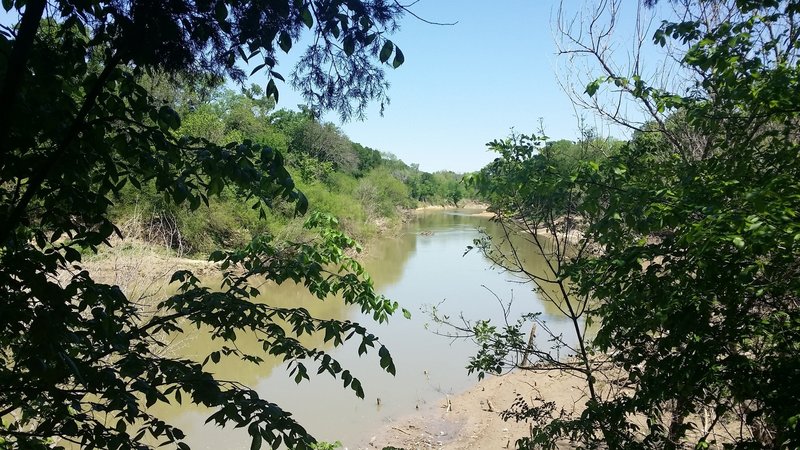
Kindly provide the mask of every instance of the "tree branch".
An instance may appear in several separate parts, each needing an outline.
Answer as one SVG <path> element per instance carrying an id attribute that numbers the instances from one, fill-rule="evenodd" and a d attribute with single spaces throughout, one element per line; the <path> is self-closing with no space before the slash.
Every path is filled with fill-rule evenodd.
<path id="1" fill-rule="evenodd" d="M 0 161 L 10 150 L 10 141 L 8 137 L 10 130 L 10 118 L 14 113 L 15 105 L 26 67 L 46 4 L 46 0 L 33 0 L 28 1 L 21 19 L 18 32 L 8 60 L 7 68 L 0 95 L 0 145 Z"/>

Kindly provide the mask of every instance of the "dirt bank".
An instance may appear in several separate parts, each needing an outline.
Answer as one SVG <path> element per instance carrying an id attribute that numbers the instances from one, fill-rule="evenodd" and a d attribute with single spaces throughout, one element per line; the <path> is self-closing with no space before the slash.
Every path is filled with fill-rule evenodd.
<path id="1" fill-rule="evenodd" d="M 408 450 L 438 449 L 443 450 L 469 450 L 514 449 L 516 440 L 530 435 L 529 424 L 515 422 L 513 418 L 505 422 L 501 416 L 502 412 L 511 408 L 516 399 L 522 397 L 530 406 L 541 406 L 541 402 L 533 402 L 534 397 L 554 404 L 554 411 L 563 411 L 575 418 L 582 413 L 588 398 L 585 380 L 561 371 L 529 371 L 517 370 L 504 376 L 488 378 L 462 394 L 444 399 L 438 404 L 387 424 L 358 446 L 357 450 L 371 450 L 392 447 Z M 740 421 L 736 416 L 727 415 L 715 421 L 708 411 L 704 410 L 699 414 L 688 415 L 686 421 L 696 428 L 687 432 L 685 442 L 698 442 L 704 435 L 712 444 L 710 448 L 717 449 L 733 442 L 730 430 L 740 430 L 746 438 L 753 438 L 752 429 Z M 605 375 L 617 374 L 610 378 L 600 377 L 595 386 L 602 397 L 606 398 L 612 390 L 620 394 L 618 385 L 610 381 L 622 375 L 617 371 L 604 371 Z M 636 415 L 627 419 L 642 430 L 647 428 L 648 416 Z M 565 441 L 556 442 L 559 449 L 573 449 L 576 444 Z M 671 416 L 664 414 L 662 425 L 668 425 Z"/>
<path id="2" fill-rule="evenodd" d="M 519 394 L 529 402 L 538 393 L 547 400 L 555 402 L 557 411 L 564 407 L 568 412 L 579 411 L 586 398 L 579 378 L 554 371 L 543 372 L 523 371 L 518 370 L 507 375 L 487 378 L 469 390 L 459 395 L 443 399 L 440 403 L 388 424 L 355 448 L 362 449 L 380 449 L 391 446 L 408 450 L 431 449 L 455 450 L 460 449 L 513 449 L 516 439 L 528 435 L 528 424 L 502 420 L 500 413 L 511 406 Z M 566 443 L 563 448 L 573 448 Z"/>
<path id="3" fill-rule="evenodd" d="M 460 204 L 457 207 L 453 205 L 442 205 L 424 204 L 411 211 L 420 211 L 443 210 L 466 209 L 477 209 L 486 210 L 489 206 L 488 204 L 484 203 L 468 201 Z"/>

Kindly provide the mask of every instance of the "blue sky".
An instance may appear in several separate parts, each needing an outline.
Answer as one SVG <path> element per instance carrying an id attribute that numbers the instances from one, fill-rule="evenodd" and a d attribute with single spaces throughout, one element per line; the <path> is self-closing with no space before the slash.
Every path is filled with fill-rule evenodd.
<path id="1" fill-rule="evenodd" d="M 458 23 L 453 26 L 432 26 L 408 16 L 403 21 L 401 29 L 393 38 L 406 55 L 406 63 L 397 70 L 388 69 L 391 102 L 382 118 L 374 107 L 365 121 L 348 123 L 340 126 L 352 140 L 377 149 L 393 153 L 408 163 L 419 163 L 422 170 L 430 171 L 447 169 L 459 172 L 478 170 L 495 157 L 484 145 L 492 139 L 507 137 L 512 127 L 518 132 L 531 133 L 537 129 L 539 116 L 544 118 L 546 133 L 553 138 L 571 138 L 577 135 L 577 122 L 571 104 L 556 82 L 553 66 L 555 50 L 550 26 L 553 1 L 505 0 L 494 2 L 451 0 L 423 0 L 413 6 L 415 14 L 433 21 Z M 301 100 L 288 93 L 282 93 L 281 106 L 292 107 Z M 327 119 L 336 122 L 335 116 L 329 115 Z"/>
<path id="2" fill-rule="evenodd" d="M 507 137 L 513 128 L 517 133 L 535 133 L 542 118 L 546 135 L 552 139 L 576 139 L 579 135 L 579 116 L 585 118 L 589 125 L 600 129 L 601 133 L 625 138 L 625 130 L 604 125 L 586 111 L 577 111 L 559 85 L 556 75 L 556 48 L 552 26 L 559 4 L 559 0 L 500 0 L 492 2 L 469 0 L 421 0 L 412 6 L 416 14 L 430 21 L 459 23 L 452 26 L 434 26 L 407 16 L 402 22 L 402 29 L 391 38 L 405 53 L 405 63 L 398 69 L 387 68 L 391 102 L 381 117 L 377 107 L 371 109 L 365 121 L 340 124 L 335 114 L 327 114 L 324 119 L 338 124 L 353 141 L 396 155 L 407 163 L 418 163 L 424 171 L 449 170 L 464 172 L 478 170 L 496 157 L 485 145 L 489 141 Z M 624 0 L 619 37 L 631 30 L 637 2 Z M 303 100 L 287 85 L 282 87 L 279 107 L 292 108 Z M 594 1 L 564 0 L 564 6 L 574 14 Z M 281 71 L 288 74 L 292 62 L 291 55 L 283 57 Z M 591 80 L 597 76 L 586 74 Z"/>
<path id="3" fill-rule="evenodd" d="M 396 70 L 387 67 L 391 102 L 381 117 L 377 105 L 369 111 L 365 121 L 355 121 L 339 125 L 351 139 L 364 145 L 395 154 L 408 163 L 417 163 L 425 171 L 448 170 L 462 172 L 478 170 L 495 157 L 484 145 L 491 140 L 507 137 L 512 128 L 519 133 L 533 133 L 538 129 L 539 117 L 543 119 L 546 134 L 552 139 L 575 139 L 578 135 L 578 118 L 573 106 L 559 85 L 555 74 L 556 54 L 552 25 L 558 0 L 500 0 L 493 2 L 469 0 L 421 0 L 412 7 L 415 13 L 431 21 L 459 23 L 452 26 L 434 26 L 407 16 L 402 22 L 402 29 L 391 38 L 406 55 L 406 63 Z M 294 109 L 303 100 L 286 85 L 279 85 L 281 95 L 279 107 Z M 288 76 L 295 56 L 291 54 L 280 59 L 278 70 Z M 565 0 L 564 4 L 573 9 L 590 1 Z M 249 81 L 264 84 L 264 77 L 256 75 Z M 337 115 L 329 114 L 323 118 L 338 124 Z M 12 20 L 2 11 L 0 22 L 8 23 Z M 635 11 L 635 1 L 624 3 Z M 623 137 L 620 129 L 613 134 Z"/>

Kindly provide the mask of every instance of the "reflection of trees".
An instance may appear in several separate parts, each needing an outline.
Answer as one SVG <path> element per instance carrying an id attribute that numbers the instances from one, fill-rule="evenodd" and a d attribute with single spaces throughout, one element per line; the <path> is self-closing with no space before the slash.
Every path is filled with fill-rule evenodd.
<path id="1" fill-rule="evenodd" d="M 238 382 L 253 387 L 261 380 L 270 376 L 274 369 L 284 364 L 283 358 L 265 353 L 254 333 L 240 333 L 235 342 L 237 348 L 246 354 L 258 354 L 265 361 L 257 366 L 238 357 L 222 357 L 219 363 L 208 362 L 207 369 L 219 379 Z M 280 285 L 274 284 L 260 287 L 262 294 L 254 300 L 282 308 L 305 308 L 312 316 L 324 319 L 345 320 L 353 309 L 345 304 L 341 298 L 332 296 L 323 301 L 309 293 L 308 289 L 291 282 Z M 175 294 L 175 286 L 167 284 L 163 271 L 151 268 L 149 272 L 146 268 L 137 264 L 135 270 L 126 270 L 127 275 L 124 280 L 119 280 L 119 274 L 101 270 L 103 264 L 97 264 L 97 276 L 104 281 L 117 283 L 132 298 L 136 298 L 145 304 L 156 304 L 156 300 Z M 223 343 L 212 339 L 208 329 L 184 326 L 182 334 L 173 334 L 162 351 L 172 357 L 184 358 L 200 362 L 213 351 L 219 350 Z M 190 411 L 211 411 L 204 407 L 190 402 L 168 404 L 159 401 L 148 409 L 163 420 L 171 421 Z M 296 339 L 306 347 L 328 351 L 333 348 L 333 341 L 325 342 L 322 335 L 318 333 L 313 335 L 304 334 Z M 219 286 L 219 280 L 208 279 L 203 282 L 208 286 Z M 199 427 L 195 432 L 203 433 Z M 115 262 L 115 269 L 121 263 Z M 202 421 L 207 416 L 201 414 Z M 126 266 L 122 269 L 131 269 Z"/>
<path id="2" fill-rule="evenodd" d="M 370 248 L 370 253 L 365 262 L 365 266 L 375 282 L 376 289 L 384 289 L 401 280 L 405 264 L 417 250 L 417 240 L 435 238 L 435 232 L 448 231 L 468 226 L 483 230 L 495 242 L 499 249 L 508 252 L 514 246 L 526 270 L 540 276 L 545 276 L 547 269 L 546 259 L 539 250 L 526 239 L 521 236 L 512 234 L 507 240 L 501 226 L 483 217 L 449 211 L 432 210 L 415 213 L 406 225 L 406 233 L 394 239 L 382 240 Z M 541 302 L 546 314 L 553 317 L 561 317 L 558 307 L 550 302 Z M 544 286 L 544 289 L 552 289 L 551 296 L 557 298 L 556 286 Z M 420 236 L 419 232 L 432 232 L 433 236 Z M 491 259 L 487 255 L 482 256 L 491 263 Z M 549 236 L 541 236 L 542 240 L 548 240 Z"/>
<path id="3" fill-rule="evenodd" d="M 419 248 L 417 240 L 434 240 L 441 237 L 436 235 L 459 228 L 484 226 L 488 222 L 485 218 L 453 214 L 439 210 L 417 215 L 405 228 L 406 233 L 395 238 L 379 239 L 372 243 L 364 262 L 365 267 L 374 281 L 376 290 L 384 291 L 390 286 L 402 281 L 407 263 Z M 259 354 L 264 358 L 264 362 L 257 366 L 235 357 L 223 358 L 217 363 L 209 362 L 208 370 L 221 379 L 234 380 L 250 386 L 257 386 L 273 375 L 274 371 L 281 372 L 284 363 L 282 359 L 264 355 L 255 335 L 241 334 L 234 344 L 244 353 Z M 308 289 L 289 283 L 259 287 L 263 294 L 256 299 L 277 307 L 305 308 L 315 317 L 344 320 L 358 314 L 358 309 L 350 309 L 341 299 L 334 297 L 321 301 L 308 293 Z M 206 330 L 185 326 L 182 336 L 168 344 L 168 351 L 177 356 L 200 361 L 211 352 L 219 349 L 222 343 L 211 339 Z M 180 422 L 186 431 L 191 430 L 192 435 L 203 436 L 204 430 L 199 425 L 207 416 L 206 411 L 195 405 L 189 406 L 185 404 L 171 406 L 158 403 L 153 406 L 153 413 L 163 419 L 176 423 Z M 314 337 L 304 334 L 298 339 L 304 346 L 330 350 L 333 345 L 324 342 L 321 336 Z M 205 279 L 207 286 L 218 286 L 218 280 Z M 434 236 L 419 236 L 420 231 L 432 231 Z M 215 441 L 214 435 L 200 440 Z M 166 291 L 159 294 L 166 295 L 172 292 Z M 381 335 L 383 331 L 379 329 L 376 334 Z M 196 419 L 198 426 L 191 425 Z"/>
<path id="4" fill-rule="evenodd" d="M 262 293 L 254 300 L 280 308 L 305 308 L 312 316 L 324 319 L 346 320 L 350 308 L 339 297 L 329 297 L 323 301 L 314 296 L 305 287 L 288 282 L 281 285 L 271 285 L 261 288 Z M 258 354 L 264 359 L 263 363 L 256 365 L 236 357 L 222 358 L 219 363 L 212 366 L 210 370 L 219 378 L 237 381 L 250 386 L 255 385 L 258 381 L 270 375 L 273 369 L 283 363 L 283 358 L 265 354 L 255 335 L 243 332 L 234 343 L 243 352 L 250 354 Z M 179 356 L 200 361 L 211 352 L 219 349 L 221 342 L 213 340 L 207 330 L 185 329 L 183 337 L 170 344 L 170 350 Z M 324 342 L 323 335 L 317 333 L 313 335 L 304 334 L 296 338 L 301 344 L 309 348 L 315 347 L 325 351 L 333 348 L 332 341 Z"/>
<path id="5" fill-rule="evenodd" d="M 382 290 L 400 281 L 404 272 L 403 268 L 408 261 L 417 251 L 417 240 L 421 239 L 419 232 L 431 232 L 434 239 L 436 231 L 451 230 L 468 225 L 477 228 L 483 225 L 487 222 L 485 218 L 439 210 L 415 212 L 409 219 L 405 227 L 405 233 L 393 239 L 383 239 L 370 246 L 370 252 L 364 263 L 365 267 L 375 283 L 375 287 Z M 432 237 L 421 237 L 426 240 Z"/>
<path id="6" fill-rule="evenodd" d="M 433 231 L 450 228 L 467 224 L 476 226 L 480 226 L 485 219 L 467 214 L 463 214 L 458 212 L 437 210 L 432 210 L 428 211 L 422 211 L 414 214 L 409 220 L 408 227 L 410 231 Z"/>
<path id="7" fill-rule="evenodd" d="M 417 235 L 413 233 L 405 233 L 395 238 L 387 239 L 383 239 L 370 246 L 370 252 L 363 263 L 374 282 L 376 290 L 381 291 L 390 286 L 400 281 L 402 277 L 404 267 L 409 258 L 416 252 Z"/>
<path id="8" fill-rule="evenodd" d="M 519 259 L 519 264 L 524 271 L 540 278 L 547 278 L 549 272 L 548 261 L 539 248 L 527 238 L 519 234 L 527 231 L 515 231 L 511 233 L 506 233 L 502 226 L 494 222 L 487 221 L 482 233 L 492 241 L 494 256 L 515 254 Z M 564 317 L 559 307 L 563 307 L 563 300 L 557 284 L 551 283 L 543 283 L 531 287 L 538 293 L 540 298 L 551 299 L 547 301 L 540 301 L 546 315 L 553 317 Z M 537 237 L 546 249 L 552 246 L 553 236 L 542 234 Z M 531 278 L 523 276 L 517 278 L 522 282 L 532 284 Z M 482 253 L 484 258 L 494 264 L 492 256 Z"/>
<path id="9" fill-rule="evenodd" d="M 347 306 L 340 297 L 329 297 L 323 301 L 309 293 L 308 289 L 290 282 L 279 285 L 272 285 L 259 288 L 263 292 L 256 300 L 278 307 L 305 308 L 315 318 L 345 320 L 358 311 L 357 307 Z M 378 290 L 399 281 L 402 277 L 404 265 L 415 252 L 417 236 L 413 232 L 391 239 L 380 239 L 371 244 L 370 251 L 364 263 Z M 284 363 L 283 358 L 264 354 L 255 335 L 243 334 L 236 340 L 236 345 L 243 353 L 260 354 L 265 361 L 258 366 L 236 357 L 223 358 L 209 369 L 220 379 L 234 380 L 250 386 L 254 386 L 271 375 L 274 369 L 281 367 Z M 169 350 L 179 356 L 200 361 L 211 352 L 219 349 L 221 343 L 213 340 L 205 330 L 190 328 L 179 339 L 169 343 Z M 164 419 L 171 419 L 200 407 L 194 405 L 188 406 L 156 404 L 154 412 Z M 333 349 L 332 341 L 324 342 L 323 335 L 319 334 L 312 335 L 304 334 L 297 338 L 303 346 L 327 350 Z M 212 285 L 219 284 L 216 280 L 206 280 L 205 284 Z"/>

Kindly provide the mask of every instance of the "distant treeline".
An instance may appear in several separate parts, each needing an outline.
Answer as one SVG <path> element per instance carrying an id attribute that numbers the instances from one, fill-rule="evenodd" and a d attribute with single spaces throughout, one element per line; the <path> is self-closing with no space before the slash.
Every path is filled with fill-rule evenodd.
<path id="1" fill-rule="evenodd" d="M 457 205 L 476 196 L 462 181 L 463 175 L 451 171 L 423 172 L 417 164 L 407 164 L 394 155 L 353 142 L 334 124 L 321 122 L 311 111 L 302 107 L 297 111 L 274 109 L 275 103 L 257 85 L 237 92 L 219 87 L 208 88 L 205 81 L 167 80 L 154 77 L 143 81 L 153 95 L 177 111 L 182 120 L 177 133 L 188 138 L 203 138 L 220 145 L 250 141 L 280 154 L 295 184 L 308 198 L 310 211 L 322 211 L 338 217 L 346 231 L 359 240 L 367 239 L 376 232 L 390 230 L 399 224 L 402 210 L 417 207 L 419 203 Z M 159 192 L 153 183 L 142 191 L 126 188 L 115 202 L 114 215 L 120 222 L 128 224 L 129 234 L 188 253 L 204 253 L 216 248 L 234 248 L 246 244 L 255 235 L 266 233 L 285 239 L 298 239 L 302 234 L 302 218 L 293 217 L 294 206 L 276 203 L 266 217 L 259 217 L 259 212 L 250 208 L 239 193 L 230 188 L 223 188 L 220 197 L 209 199 L 209 208 L 200 214 L 191 212 L 188 207 L 177 207 Z"/>

